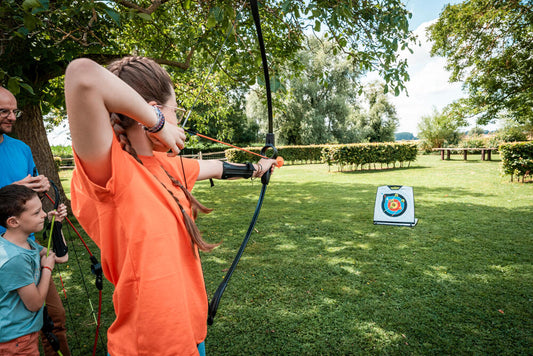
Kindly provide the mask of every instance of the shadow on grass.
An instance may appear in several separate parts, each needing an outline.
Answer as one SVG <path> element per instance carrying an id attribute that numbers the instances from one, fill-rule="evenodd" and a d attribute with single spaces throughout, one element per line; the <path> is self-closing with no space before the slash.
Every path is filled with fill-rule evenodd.
<path id="1" fill-rule="evenodd" d="M 415 190 L 416 217 L 421 220 L 415 228 L 372 225 L 376 186 L 365 184 L 334 185 L 315 183 L 298 185 L 277 183 L 275 195 L 268 195 L 257 228 L 222 300 L 214 325 L 208 329 L 208 353 L 215 355 L 262 354 L 324 355 L 329 354 L 528 354 L 533 346 L 532 269 L 531 225 L 533 210 L 526 207 L 510 209 L 486 204 L 484 199 L 494 199 L 493 195 L 474 193 L 466 189 L 424 188 Z M 231 200 L 206 229 L 216 229 L 217 221 L 239 217 L 232 225 L 236 229 L 224 232 L 226 242 L 212 254 L 203 255 L 208 294 L 212 295 L 237 250 L 253 210 L 254 198 L 250 196 L 247 202 L 234 207 Z M 234 197 L 233 188 L 225 186 L 229 198 Z"/>

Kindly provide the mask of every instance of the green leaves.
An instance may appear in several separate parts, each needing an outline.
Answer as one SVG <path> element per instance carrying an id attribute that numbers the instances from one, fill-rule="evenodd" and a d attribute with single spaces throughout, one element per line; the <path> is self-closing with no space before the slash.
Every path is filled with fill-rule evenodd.
<path id="1" fill-rule="evenodd" d="M 364 165 L 377 164 L 386 164 L 386 165 L 399 163 L 416 161 L 418 151 L 416 143 L 369 143 L 367 144 L 328 145 L 322 149 L 322 159 L 330 166 L 336 163 L 339 167 L 350 166 L 361 167 Z"/>
<path id="2" fill-rule="evenodd" d="M 511 1 L 474 0 L 453 5 L 448 5 L 441 14 L 438 21 L 427 30 L 433 43 L 432 54 L 447 57 L 447 67 L 451 72 L 450 81 L 464 81 L 464 88 L 469 96 L 468 101 L 462 101 L 463 111 L 469 117 L 476 117 L 478 124 L 486 124 L 500 115 L 509 113 L 518 123 L 533 122 L 533 78 L 531 74 L 533 68 L 532 45 L 533 31 L 533 12 L 527 2 Z"/>
<path id="3" fill-rule="evenodd" d="M 224 11 L 222 8 L 214 6 L 210 11 L 209 16 L 207 20 L 206 26 L 209 28 L 215 27 L 220 21 L 221 23 L 224 18 Z"/>
<path id="4" fill-rule="evenodd" d="M 21 88 L 25 89 L 29 94 L 34 95 L 34 92 L 32 87 L 26 83 L 24 83 L 22 79 L 19 77 L 12 77 L 8 76 L 6 72 L 1 69 L 0 70 L 0 82 L 4 82 L 7 81 L 7 85 L 6 86 L 9 91 L 15 95 L 17 95 L 21 92 Z"/>
<path id="5" fill-rule="evenodd" d="M 34 8 L 37 8 L 42 6 L 39 0 L 24 0 L 22 4 L 22 8 L 26 11 L 30 11 Z"/>
<path id="6" fill-rule="evenodd" d="M 515 143 L 505 143 L 500 145 L 499 149 L 502 159 L 502 173 L 506 175 L 511 175 L 511 180 L 514 175 L 522 178 L 527 175 L 533 173 L 533 142 L 519 142 Z"/>

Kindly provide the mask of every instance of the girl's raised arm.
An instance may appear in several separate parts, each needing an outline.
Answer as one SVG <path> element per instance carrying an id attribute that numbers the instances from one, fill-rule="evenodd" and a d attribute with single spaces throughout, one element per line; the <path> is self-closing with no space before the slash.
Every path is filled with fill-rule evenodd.
<path id="1" fill-rule="evenodd" d="M 119 78 L 92 60 L 82 58 L 74 60 L 67 68 L 65 76 L 65 98 L 73 148 L 83 164 L 85 171 L 91 180 L 97 184 L 104 185 L 111 176 L 110 154 L 113 132 L 110 122 L 110 113 L 120 113 L 130 117 L 147 127 L 152 127 L 158 123 L 158 118 L 153 107 L 149 104 L 134 90 Z M 179 153 L 179 149 L 183 147 L 183 141 L 177 131 L 177 127 L 170 124 L 165 124 L 162 130 L 154 135 L 175 154 Z"/>

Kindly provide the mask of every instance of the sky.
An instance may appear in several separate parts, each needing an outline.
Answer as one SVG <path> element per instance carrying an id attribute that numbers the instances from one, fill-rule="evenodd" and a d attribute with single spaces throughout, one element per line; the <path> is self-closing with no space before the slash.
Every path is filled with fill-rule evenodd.
<path id="1" fill-rule="evenodd" d="M 417 125 L 422 116 L 432 115 L 434 109 L 441 110 L 450 103 L 464 96 L 461 88 L 463 83 L 452 83 L 448 81 L 449 73 L 445 68 L 446 60 L 442 57 L 430 57 L 431 43 L 426 39 L 425 28 L 435 22 L 441 12 L 448 3 L 454 4 L 461 1 L 439 0 L 406 0 L 407 9 L 413 14 L 410 23 L 410 28 L 418 36 L 421 46 L 413 46 L 413 54 L 406 51 L 402 55 L 407 58 L 410 81 L 406 83 L 407 93 L 403 92 L 399 97 L 391 96 L 391 101 L 396 108 L 399 119 L 399 126 L 396 132 L 407 132 L 418 133 Z"/>
<path id="2" fill-rule="evenodd" d="M 396 132 L 410 132 L 416 135 L 418 131 L 417 126 L 422 117 L 432 114 L 435 109 L 440 111 L 447 105 L 464 96 L 461 88 L 463 83 L 452 83 L 448 82 L 449 74 L 445 69 L 445 59 L 441 57 L 430 57 L 431 43 L 427 41 L 425 34 L 425 28 L 436 20 L 443 9 L 448 3 L 455 4 L 461 2 L 460 0 L 404 0 L 407 8 L 412 14 L 410 22 L 410 28 L 418 36 L 421 46 L 413 46 L 413 55 L 406 51 L 402 55 L 406 57 L 408 62 L 410 81 L 406 83 L 407 93 L 403 92 L 399 97 L 390 96 L 390 100 L 396 108 L 399 120 L 399 126 Z M 70 145 L 67 134 L 68 130 L 66 122 L 48 136 L 51 145 Z M 378 79 L 376 74 L 370 73 L 365 80 L 369 81 Z M 496 129 L 495 125 L 484 126 L 491 130 Z"/>
<path id="3" fill-rule="evenodd" d="M 416 135 L 418 131 L 417 126 L 421 118 L 432 114 L 435 109 L 440 111 L 449 104 L 466 95 L 462 90 L 462 83 L 450 83 L 448 79 L 450 74 L 445 68 L 446 62 L 445 57 L 430 57 L 431 43 L 426 39 L 425 28 L 435 22 L 446 5 L 460 3 L 460 0 L 405 0 L 407 9 L 413 14 L 410 23 L 410 29 L 418 36 L 421 46 L 413 46 L 413 55 L 406 51 L 402 55 L 407 58 L 410 81 L 406 83 L 407 93 L 402 93 L 399 97 L 390 96 L 391 101 L 396 108 L 399 120 L 399 126 L 396 132 L 410 132 Z M 485 129 L 493 130 L 498 127 L 495 125 L 486 125 Z"/>

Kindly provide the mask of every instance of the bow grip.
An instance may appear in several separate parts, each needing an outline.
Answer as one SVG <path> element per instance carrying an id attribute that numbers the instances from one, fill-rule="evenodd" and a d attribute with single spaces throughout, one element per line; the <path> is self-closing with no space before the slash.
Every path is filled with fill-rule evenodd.
<path id="1" fill-rule="evenodd" d="M 273 149 L 272 155 L 268 158 L 272 159 L 276 159 L 278 155 L 278 153 L 276 148 L 273 143 L 267 143 L 262 149 L 261 151 L 261 155 L 267 157 L 265 152 L 269 149 Z M 268 185 L 268 184 L 270 180 L 271 172 L 271 168 L 270 168 L 261 176 L 261 181 L 263 185 Z"/>

